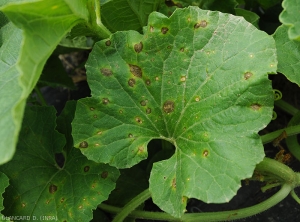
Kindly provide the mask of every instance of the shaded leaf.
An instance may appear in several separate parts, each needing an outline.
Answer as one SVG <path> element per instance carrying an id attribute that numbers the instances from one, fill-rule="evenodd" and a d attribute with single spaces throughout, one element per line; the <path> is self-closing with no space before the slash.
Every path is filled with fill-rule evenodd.
<path id="1" fill-rule="evenodd" d="M 283 25 L 279 26 L 276 31 L 273 35 L 274 38 L 276 43 L 278 62 L 278 71 L 286 76 L 288 80 L 297 84 L 300 86 L 300 77 L 299 73 L 300 65 L 299 63 L 300 59 L 300 42 L 291 40 L 288 35 L 288 30 L 289 30 L 288 26 Z"/>
<path id="2" fill-rule="evenodd" d="M 58 56 L 51 56 L 47 61 L 42 72 L 42 75 L 40 76 L 39 83 L 41 84 L 50 86 L 55 87 L 61 86 L 71 88 L 69 89 L 75 88 L 74 84 L 71 78 L 69 77 Z"/>
<path id="3" fill-rule="evenodd" d="M 151 139 L 163 139 L 172 143 L 176 148 L 175 154 L 169 159 L 154 164 L 150 178 L 150 190 L 154 201 L 160 208 L 176 217 L 180 217 L 184 211 L 187 197 L 194 197 L 209 203 L 230 201 L 240 186 L 240 180 L 251 176 L 255 166 L 264 158 L 263 147 L 257 132 L 268 124 L 271 119 L 273 106 L 273 93 L 267 73 L 275 73 L 277 64 L 274 40 L 264 32 L 260 31 L 240 17 L 222 13 L 202 10 L 197 7 L 190 7 L 184 9 L 176 10 L 170 18 L 155 12 L 151 14 L 144 35 L 131 31 L 114 33 L 111 38 L 99 42 L 95 45 L 86 65 L 89 85 L 93 96 L 78 101 L 73 126 L 73 134 L 75 147 L 81 148 L 82 153 L 93 161 L 108 163 L 119 168 L 131 167 L 147 157 L 147 145 Z"/>
<path id="4" fill-rule="evenodd" d="M 92 210 L 96 208 L 98 204 L 107 199 L 109 194 L 114 188 L 119 173 L 116 169 L 103 164 L 98 164 L 88 160 L 76 149 L 70 149 L 67 153 L 62 150 L 65 143 L 65 139 L 63 135 L 54 130 L 56 117 L 54 108 L 44 107 L 29 107 L 25 113 L 24 120 L 16 153 L 11 161 L 0 167 L 0 170 L 6 174 L 10 180 L 10 185 L 6 190 L 4 194 L 4 215 L 11 216 L 23 215 L 30 216 L 39 216 L 43 215 L 56 218 L 60 221 L 89 221 L 92 217 Z M 65 153 L 65 161 L 61 167 L 56 161 L 56 153 Z"/>
<path id="5" fill-rule="evenodd" d="M 106 27 L 110 29 L 110 31 L 114 32 L 124 30 L 134 30 L 141 31 L 143 26 L 147 24 L 149 14 L 157 9 L 159 3 L 164 0 L 110 0 L 108 1 L 100 1 L 101 5 L 101 17 L 103 22 Z"/>
<path id="6" fill-rule="evenodd" d="M 23 33 L 12 25 L 8 25 L 4 30 L 1 29 L 3 41 L 4 42 L 0 50 L 0 62 L 1 68 L 0 72 L 1 82 L 0 84 L 1 104 L 0 114 L 2 115 L 0 124 L 8 127 L 0 129 L 0 137 L 5 139 L 0 141 L 0 164 L 6 162 L 11 159 L 15 149 L 23 115 L 26 100 L 36 84 L 39 78 L 46 61 L 60 41 L 75 24 L 82 19 L 88 20 L 88 13 L 84 2 L 80 0 L 54 0 L 50 1 L 33 1 L 9 2 L 0 9 L 7 17 L 11 21 L 18 27 L 23 29 Z M 2 96 L 7 94 L 10 96 Z"/>
<path id="7" fill-rule="evenodd" d="M 280 21 L 285 25 L 289 26 L 288 34 L 290 39 L 300 41 L 300 18 L 299 14 L 300 8 L 300 1 L 296 0 L 284 0 L 282 3 L 282 5 L 284 9 L 282 12 L 279 17 Z"/>
<path id="8" fill-rule="evenodd" d="M 238 16 L 243 16 L 245 19 L 246 20 L 252 24 L 257 28 L 259 28 L 258 24 L 259 20 L 259 16 L 255 13 L 250 11 L 239 8 L 235 8 L 235 14 Z"/>

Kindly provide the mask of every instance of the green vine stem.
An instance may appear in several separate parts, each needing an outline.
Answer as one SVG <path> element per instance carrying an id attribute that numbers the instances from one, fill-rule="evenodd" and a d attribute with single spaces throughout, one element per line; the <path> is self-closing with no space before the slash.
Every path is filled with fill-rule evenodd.
<path id="1" fill-rule="evenodd" d="M 97 35 L 102 39 L 108 38 L 111 34 L 111 33 L 103 24 L 101 20 L 100 9 L 100 1 L 98 0 L 88 0 L 87 5 L 87 7 L 89 11 L 91 17 L 90 18 L 90 24 L 87 24 L 90 26 L 91 30 L 94 30 Z"/>
<path id="2" fill-rule="evenodd" d="M 148 212 L 135 210 L 128 214 L 128 217 L 148 219 L 156 220 L 173 221 L 195 222 L 206 221 L 204 222 L 217 221 L 224 221 L 238 219 L 243 218 L 257 214 L 266 210 L 270 208 L 275 205 L 281 201 L 290 193 L 296 197 L 294 199 L 298 198 L 296 194 L 292 191 L 295 187 L 300 186 L 300 173 L 296 173 L 287 166 L 277 161 L 267 158 L 265 158 L 262 162 L 257 165 L 256 170 L 262 172 L 267 173 L 272 175 L 276 178 L 282 181 L 282 187 L 278 192 L 268 199 L 256 205 L 249 207 L 241 209 L 236 210 L 219 212 L 201 213 L 190 213 L 184 214 L 181 219 L 175 218 L 165 213 L 155 212 Z M 98 207 L 103 210 L 112 213 L 119 213 L 124 210 L 121 208 L 115 207 L 104 204 L 100 204 Z M 147 193 L 147 190 L 143 192 Z"/>
<path id="3" fill-rule="evenodd" d="M 113 221 L 114 222 L 122 222 L 128 215 L 131 212 L 135 209 L 145 201 L 151 197 L 151 195 L 149 191 L 149 189 L 147 189 L 135 197 L 123 207 L 121 211 L 117 214 Z"/>
<path id="4" fill-rule="evenodd" d="M 286 145 L 287 145 L 289 150 L 293 155 L 294 157 L 300 161 L 300 146 L 298 142 L 298 139 L 296 135 L 292 136 L 290 136 L 286 138 Z M 300 111 L 293 116 L 288 125 L 289 126 L 294 126 L 299 125 L 300 121 Z"/>
<path id="5" fill-rule="evenodd" d="M 42 94 L 40 90 L 36 85 L 34 89 L 35 90 L 35 94 L 36 93 L 39 100 L 42 106 L 47 106 L 47 103 Z"/>
<path id="6" fill-rule="evenodd" d="M 300 133 L 300 125 L 295 125 L 297 126 L 290 126 L 283 129 L 278 130 L 261 136 L 261 139 L 264 145 L 265 144 L 272 142 L 275 139 L 280 135 L 281 135 L 283 131 L 286 131 L 287 136 L 289 136 L 296 135 Z"/>
<path id="7" fill-rule="evenodd" d="M 299 110 L 293 106 L 283 100 L 277 100 L 276 102 L 275 100 L 275 105 L 284 111 L 290 114 L 291 115 L 295 115 L 298 111 L 299 113 Z"/>

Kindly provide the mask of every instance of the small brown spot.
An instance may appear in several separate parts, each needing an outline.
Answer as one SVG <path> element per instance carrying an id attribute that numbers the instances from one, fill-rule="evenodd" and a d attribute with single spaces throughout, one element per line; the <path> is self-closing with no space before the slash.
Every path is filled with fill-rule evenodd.
<path id="1" fill-rule="evenodd" d="M 149 114 L 151 113 L 151 108 L 148 107 L 146 110 L 146 113 Z"/>
<path id="2" fill-rule="evenodd" d="M 137 123 L 141 124 L 142 123 L 142 119 L 140 117 L 136 117 L 135 120 Z"/>
<path id="3" fill-rule="evenodd" d="M 102 101 L 103 104 L 106 105 L 109 103 L 109 99 L 107 98 L 103 98 Z"/>
<path id="4" fill-rule="evenodd" d="M 105 179 L 106 177 L 107 179 L 108 173 L 107 171 L 103 171 L 101 174 L 101 178 Z"/>
<path id="5" fill-rule="evenodd" d="M 156 75 L 155 80 L 158 81 L 159 79 L 158 75 L 157 77 Z"/>
<path id="6" fill-rule="evenodd" d="M 144 146 L 143 148 L 142 146 L 138 148 L 138 153 L 143 153 L 144 151 Z"/>
<path id="7" fill-rule="evenodd" d="M 166 180 L 166 176 L 164 176 L 163 179 Z"/>
<path id="8" fill-rule="evenodd" d="M 261 107 L 261 105 L 256 103 L 254 104 L 252 104 L 251 107 L 253 110 L 259 110 Z"/>
<path id="9" fill-rule="evenodd" d="M 208 25 L 207 24 L 206 20 L 204 20 L 200 21 L 200 22 L 195 24 L 194 27 L 196 29 L 200 27 L 204 28 Z"/>
<path id="10" fill-rule="evenodd" d="M 89 166 L 85 166 L 84 168 L 84 172 L 88 172 L 90 168 Z"/>
<path id="11" fill-rule="evenodd" d="M 82 205 L 81 205 L 77 208 L 82 209 Z"/>
<path id="12" fill-rule="evenodd" d="M 102 131 L 100 131 L 96 134 L 101 135 L 102 133 Z"/>
<path id="13" fill-rule="evenodd" d="M 184 52 L 184 48 L 183 47 L 179 50 L 182 52 Z"/>
<path id="14" fill-rule="evenodd" d="M 97 118 L 97 115 L 94 115 L 93 118 Z"/>
<path id="15" fill-rule="evenodd" d="M 154 32 L 154 27 L 152 26 L 150 26 L 150 32 Z"/>
<path id="16" fill-rule="evenodd" d="M 181 82 L 185 82 L 186 80 L 186 76 L 181 76 L 180 80 Z"/>
<path id="17" fill-rule="evenodd" d="M 172 186 L 175 190 L 176 188 L 176 178 L 173 178 L 172 182 Z"/>
<path id="18" fill-rule="evenodd" d="M 141 106 L 146 106 L 146 104 L 147 104 L 145 100 L 143 100 L 140 102 Z"/>
<path id="19" fill-rule="evenodd" d="M 140 53 L 142 51 L 143 47 L 143 43 L 141 42 L 134 45 L 134 50 L 138 53 Z"/>
<path id="20" fill-rule="evenodd" d="M 119 110 L 119 113 L 122 114 L 123 112 L 123 110 Z"/>
<path id="21" fill-rule="evenodd" d="M 65 200 L 65 198 L 61 198 L 60 202 L 63 203 Z"/>
<path id="22" fill-rule="evenodd" d="M 129 64 L 130 70 L 131 73 L 135 76 L 141 78 L 142 76 L 142 71 L 140 67 L 138 66 Z"/>
<path id="23" fill-rule="evenodd" d="M 128 137 L 131 138 L 134 136 L 132 134 L 128 134 Z"/>
<path id="24" fill-rule="evenodd" d="M 79 146 L 81 148 L 87 148 L 88 147 L 88 143 L 85 141 L 84 141 L 80 143 Z"/>
<path id="25" fill-rule="evenodd" d="M 166 27 L 162 27 L 161 30 L 162 34 L 166 34 L 167 33 L 169 29 Z"/>
<path id="26" fill-rule="evenodd" d="M 163 108 L 164 112 L 169 113 L 173 112 L 175 107 L 174 102 L 169 100 L 168 100 L 164 103 Z"/>
<path id="27" fill-rule="evenodd" d="M 148 79 L 145 81 L 146 85 L 150 85 L 151 83 L 150 79 Z"/>
<path id="28" fill-rule="evenodd" d="M 200 101 L 200 97 L 198 96 L 196 96 L 195 99 L 196 102 L 199 102 Z"/>
<path id="29" fill-rule="evenodd" d="M 57 190 L 57 186 L 53 184 L 52 183 L 49 187 L 49 192 L 52 194 L 56 192 Z"/>
<path id="30" fill-rule="evenodd" d="M 111 76 L 112 75 L 112 71 L 110 69 L 106 68 L 102 68 L 101 70 L 100 68 L 101 73 L 105 76 Z"/>
<path id="31" fill-rule="evenodd" d="M 101 144 L 97 143 L 96 142 L 95 146 L 99 146 Z"/>
<path id="32" fill-rule="evenodd" d="M 26 205 L 27 204 L 23 203 L 20 205 L 24 208 Z"/>
<path id="33" fill-rule="evenodd" d="M 246 72 L 244 75 L 244 79 L 247 80 L 251 77 L 252 77 L 253 74 L 250 72 Z"/>
<path id="34" fill-rule="evenodd" d="M 204 150 L 202 154 L 204 157 L 207 157 L 209 153 L 208 150 Z"/>
<path id="35" fill-rule="evenodd" d="M 91 108 L 90 106 L 90 110 L 93 111 L 96 109 L 92 107 Z"/>
<path id="36" fill-rule="evenodd" d="M 130 87 L 134 87 L 135 83 L 136 83 L 135 80 L 136 79 L 132 79 L 132 78 L 128 80 L 128 84 Z"/>
<path id="37" fill-rule="evenodd" d="M 105 43 L 106 46 L 110 46 L 111 45 L 111 41 L 109 40 L 108 39 Z"/>

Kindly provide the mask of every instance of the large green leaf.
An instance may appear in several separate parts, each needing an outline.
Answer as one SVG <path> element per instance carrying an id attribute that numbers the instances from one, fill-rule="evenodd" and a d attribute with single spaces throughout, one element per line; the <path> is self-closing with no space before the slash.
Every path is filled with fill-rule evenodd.
<path id="1" fill-rule="evenodd" d="M 184 211 L 187 197 L 194 197 L 207 202 L 227 202 L 233 197 L 240 186 L 240 180 L 251 176 L 255 166 L 263 159 L 264 151 L 257 132 L 268 124 L 271 119 L 273 104 L 273 93 L 267 73 L 275 73 L 277 67 L 275 44 L 272 37 L 257 29 L 241 17 L 189 7 L 184 9 L 176 10 L 170 18 L 156 12 L 151 14 L 144 35 L 131 31 L 114 33 L 111 38 L 99 42 L 95 45 L 86 65 L 89 84 L 92 92 L 92 97 L 83 99 L 78 102 L 73 125 L 74 144 L 92 161 L 108 163 L 119 168 L 130 167 L 147 157 L 147 145 L 151 139 L 164 139 L 174 144 L 176 148 L 175 153 L 171 158 L 154 164 L 150 179 L 150 188 L 154 202 L 162 209 L 179 218 Z"/>
<path id="2" fill-rule="evenodd" d="M 6 186 L 7 188 L 9 184 L 9 180 L 8 177 L 4 174 L 0 172 L 0 215 L 1 221 L 10 221 L 5 219 L 7 218 L 2 218 L 4 217 L 1 213 L 2 210 L 4 209 L 3 204 L 3 199 L 2 194 L 4 193 Z"/>
<path id="3" fill-rule="evenodd" d="M 81 154 L 79 150 L 68 147 L 64 152 L 62 149 L 65 143 L 65 139 L 63 135 L 54 130 L 56 125 L 55 121 L 56 117 L 54 108 L 44 107 L 31 107 L 25 110 L 24 120 L 16 153 L 11 161 L 1 166 L 0 171 L 4 172 L 10 179 L 10 185 L 6 190 L 4 194 L 4 202 L 5 210 L 2 212 L 7 216 L 29 216 L 33 221 L 35 215 L 38 220 L 41 220 L 40 216 L 45 216 L 54 217 L 60 221 L 89 221 L 92 217 L 92 209 L 96 208 L 98 204 L 107 199 L 110 192 L 114 189 L 117 178 L 119 174 L 117 169 L 104 164 L 99 164 L 88 160 Z M 61 162 L 57 161 L 58 153 L 65 152 L 65 161 L 62 167 Z M 59 128 L 66 132 L 70 129 L 70 120 L 65 120 L 66 125 Z M 63 116 L 70 114 L 70 110 L 65 110 Z"/>
<path id="4" fill-rule="evenodd" d="M 300 10 L 300 1 L 298 0 L 284 0 L 282 3 L 282 5 L 284 9 L 280 15 L 279 18 L 282 23 L 290 27 L 288 31 L 289 38 L 293 40 L 297 40 L 300 41 L 300 18 L 299 14 Z"/>
<path id="5" fill-rule="evenodd" d="M 105 26 L 109 28 L 113 32 L 124 30 L 133 30 L 142 31 L 142 27 L 147 24 L 149 14 L 157 9 L 158 5 L 164 0 L 113 0 L 103 1 L 101 0 L 101 17 Z"/>
<path id="6" fill-rule="evenodd" d="M 60 41 L 73 26 L 82 19 L 88 20 L 88 13 L 83 0 L 54 0 L 48 1 L 44 0 L 42 1 L 25 1 L 14 3 L 10 3 L 0 8 L 1 11 L 17 26 L 24 30 L 22 32 L 10 24 L 1 29 L 2 38 L 4 42 L 0 50 L 0 76 L 1 80 L 0 84 L 1 104 L 0 112 L 1 116 L 0 125 L 5 127 L 0 127 L 0 137 L 2 138 L 0 144 L 0 164 L 6 162 L 11 159 L 15 149 L 23 115 L 26 99 L 33 89 L 38 80 L 46 61 Z"/>
<path id="7" fill-rule="evenodd" d="M 285 75 L 290 81 L 295 83 L 299 85 L 300 87 L 300 76 L 299 72 L 300 66 L 299 62 L 300 60 L 300 42 L 291 40 L 288 35 L 288 26 L 283 25 L 279 26 L 276 31 L 273 35 L 274 38 L 276 43 L 278 62 L 278 72 L 279 72 Z"/>

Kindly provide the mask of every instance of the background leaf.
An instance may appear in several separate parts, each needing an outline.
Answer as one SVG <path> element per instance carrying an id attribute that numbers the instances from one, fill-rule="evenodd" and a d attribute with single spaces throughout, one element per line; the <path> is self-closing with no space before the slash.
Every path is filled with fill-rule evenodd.
<path id="1" fill-rule="evenodd" d="M 101 17 L 103 22 L 106 27 L 110 29 L 111 32 L 114 32 L 124 30 L 133 30 L 142 31 L 142 27 L 147 24 L 149 14 L 157 9 L 159 4 L 164 0 L 111 0 L 107 1 L 100 1 L 101 7 Z"/>
<path id="2" fill-rule="evenodd" d="M 4 208 L 3 203 L 3 199 L 2 194 L 4 193 L 6 186 L 7 188 L 9 184 L 9 180 L 8 177 L 4 174 L 0 172 L 0 215 L 1 221 L 10 221 L 8 220 L 4 220 L 3 218 L 3 214 L 2 216 L 1 212 Z"/>
<path id="3" fill-rule="evenodd" d="M 88 19 L 88 13 L 84 1 L 78 0 L 68 0 L 63 1 L 59 0 L 51 1 L 25 1 L 7 4 L 0 9 L 16 26 L 23 29 L 23 33 L 12 25 L 5 26 L 1 31 L 2 45 L 0 51 L 0 63 L 1 67 L 0 72 L 1 80 L 0 84 L 1 104 L 0 113 L 2 117 L 0 121 L 1 126 L 7 126 L 0 129 L 0 137 L 3 138 L 0 143 L 0 164 L 4 163 L 11 159 L 14 152 L 21 124 L 26 100 L 36 84 L 47 60 L 59 42 L 74 25 L 81 19 Z"/>
<path id="4" fill-rule="evenodd" d="M 25 113 L 24 120 L 16 153 L 10 162 L 0 167 L 0 171 L 4 172 L 10 179 L 10 185 L 4 194 L 4 203 L 5 209 L 3 213 L 8 216 L 26 215 L 31 217 L 36 216 L 39 220 L 42 215 L 55 217 L 60 221 L 89 221 L 92 217 L 92 209 L 96 208 L 98 204 L 107 199 L 110 192 L 114 189 L 119 173 L 116 169 L 103 164 L 98 164 L 88 160 L 76 149 L 68 147 L 63 151 L 63 147 L 65 143 L 65 139 L 63 135 L 54 130 L 56 117 L 54 108 L 44 107 L 29 107 Z M 56 161 L 57 153 L 65 153 L 65 161 L 62 165 Z M 70 121 L 67 119 L 64 126 L 59 127 L 66 132 L 70 127 Z M 75 110 L 70 110 L 73 106 L 69 104 L 62 115 L 69 114 Z"/>
<path id="5" fill-rule="evenodd" d="M 297 84 L 300 86 L 300 78 L 299 71 L 300 67 L 299 63 L 300 59 L 300 42 L 291 40 L 288 35 L 288 30 L 289 30 L 288 26 L 283 25 L 279 26 L 276 31 L 273 35 L 274 38 L 276 43 L 278 62 L 278 71 L 286 76 L 288 80 Z"/>
<path id="6" fill-rule="evenodd" d="M 238 4 L 236 0 L 221 0 L 223 1 L 215 0 L 200 0 L 196 1 L 192 0 L 173 0 L 171 1 L 165 1 L 160 4 L 159 11 L 160 12 L 168 16 L 169 16 L 173 13 L 176 8 L 182 8 L 190 6 L 197 6 L 202 9 L 218 11 L 228 13 L 235 14 L 235 8 Z"/>
<path id="7" fill-rule="evenodd" d="M 280 21 L 285 25 L 289 26 L 288 34 L 290 39 L 300 41 L 300 18 L 299 14 L 300 8 L 300 1 L 296 0 L 284 0 L 282 3 L 282 5 L 284 9 L 282 12 L 279 17 Z"/>
<path id="8" fill-rule="evenodd" d="M 78 101 L 73 127 L 74 144 L 91 160 L 107 163 L 120 168 L 130 167 L 147 157 L 147 145 L 151 139 L 164 139 L 174 144 L 176 148 L 175 153 L 171 158 L 154 164 L 150 178 L 150 190 L 154 201 L 160 208 L 176 217 L 180 217 L 184 213 L 187 197 L 194 197 L 209 203 L 230 201 L 240 186 L 240 180 L 251 176 L 256 164 L 264 158 L 263 148 L 257 132 L 268 124 L 271 119 L 273 106 L 273 93 L 267 73 L 275 73 L 277 63 L 274 39 L 263 32 L 258 30 L 242 18 L 223 13 L 202 10 L 197 7 L 190 7 L 180 10 L 176 10 L 170 18 L 155 12 L 150 15 L 148 25 L 143 36 L 133 31 L 114 33 L 111 38 L 99 42 L 95 45 L 86 65 L 88 80 L 93 96 Z"/>

